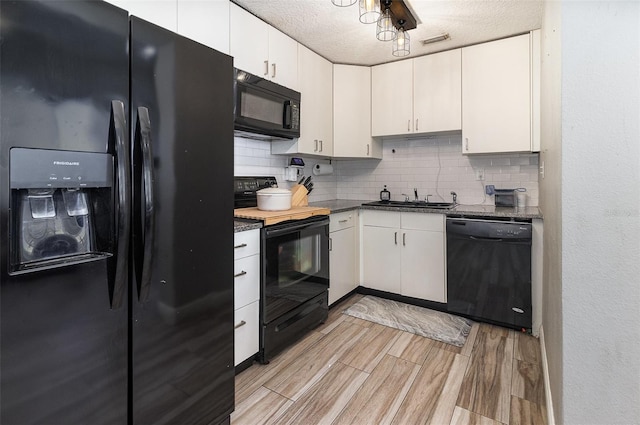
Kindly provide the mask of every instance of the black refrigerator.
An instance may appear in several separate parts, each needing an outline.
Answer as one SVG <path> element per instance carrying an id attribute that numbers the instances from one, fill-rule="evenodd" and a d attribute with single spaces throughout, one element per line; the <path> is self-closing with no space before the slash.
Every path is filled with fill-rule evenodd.
<path id="1" fill-rule="evenodd" d="M 234 407 L 233 321 L 233 66 L 231 57 L 134 17 L 108 3 L 89 1 L 19 1 L 0 1 L 0 424 L 226 424 Z"/>

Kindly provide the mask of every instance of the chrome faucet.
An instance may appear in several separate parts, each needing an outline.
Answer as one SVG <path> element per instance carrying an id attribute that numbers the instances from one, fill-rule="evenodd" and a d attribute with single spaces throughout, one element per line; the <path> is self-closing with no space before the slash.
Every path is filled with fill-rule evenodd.
<path id="1" fill-rule="evenodd" d="M 425 202 L 428 203 L 429 203 L 429 197 L 434 195 L 431 194 L 427 194 L 425 198 Z"/>
<path id="2" fill-rule="evenodd" d="M 456 205 L 457 203 L 457 193 L 453 191 L 451 191 L 450 194 L 452 195 L 453 199 L 453 204 Z"/>
<path id="3" fill-rule="evenodd" d="M 410 200 L 409 196 L 406 194 L 402 193 L 401 195 L 405 197 L 404 202 L 409 202 Z"/>

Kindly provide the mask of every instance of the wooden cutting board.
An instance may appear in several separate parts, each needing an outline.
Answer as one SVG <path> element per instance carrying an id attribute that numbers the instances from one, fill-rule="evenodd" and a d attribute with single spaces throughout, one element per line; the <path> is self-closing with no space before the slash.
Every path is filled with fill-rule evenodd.
<path id="1" fill-rule="evenodd" d="M 284 221 L 296 219 L 302 219 L 317 215 L 330 215 L 330 209 L 326 208 L 303 206 L 299 207 L 294 207 L 288 210 L 282 211 L 266 211 L 260 210 L 256 207 L 235 209 L 233 214 L 237 218 L 241 218 L 259 220 L 263 221 L 264 225 L 270 225 L 279 223 Z"/>

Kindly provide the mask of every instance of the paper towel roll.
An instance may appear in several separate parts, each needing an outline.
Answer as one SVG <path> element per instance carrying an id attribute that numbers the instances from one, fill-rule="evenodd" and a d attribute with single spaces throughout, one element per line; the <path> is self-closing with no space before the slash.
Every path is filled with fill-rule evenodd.
<path id="1" fill-rule="evenodd" d="M 314 175 L 328 175 L 333 173 L 333 166 L 330 164 L 315 164 L 312 171 Z"/>

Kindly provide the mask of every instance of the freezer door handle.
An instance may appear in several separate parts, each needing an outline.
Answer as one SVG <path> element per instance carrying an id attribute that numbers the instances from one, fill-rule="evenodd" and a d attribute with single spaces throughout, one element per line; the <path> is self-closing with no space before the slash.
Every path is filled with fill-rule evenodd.
<path id="1" fill-rule="evenodd" d="M 131 185 L 130 174 L 130 159 L 128 147 L 124 103 L 118 100 L 112 100 L 111 107 L 110 140 L 115 144 L 116 182 L 116 206 L 115 210 L 116 232 L 116 245 L 115 268 L 109 268 L 109 288 L 111 308 L 116 310 L 122 306 L 127 285 L 128 275 L 129 242 L 130 226 L 130 189 Z"/>
<path id="2" fill-rule="evenodd" d="M 138 276 L 138 300 L 141 302 L 147 299 L 150 291 L 154 241 L 155 237 L 155 203 L 153 187 L 155 178 L 154 173 L 153 155 L 151 143 L 151 126 L 148 109 L 145 107 L 137 107 L 137 113 L 138 117 L 136 125 L 136 136 L 140 144 L 142 155 L 142 179 L 144 200 L 143 211 L 141 211 L 143 218 L 143 234 L 139 235 L 143 240 L 142 271 L 140 276 Z"/>

